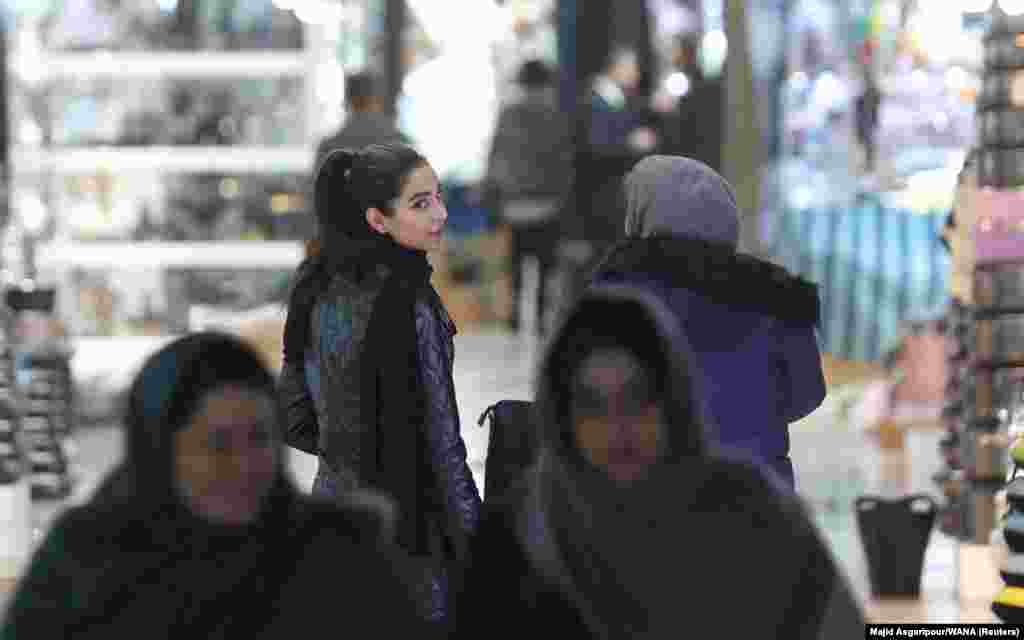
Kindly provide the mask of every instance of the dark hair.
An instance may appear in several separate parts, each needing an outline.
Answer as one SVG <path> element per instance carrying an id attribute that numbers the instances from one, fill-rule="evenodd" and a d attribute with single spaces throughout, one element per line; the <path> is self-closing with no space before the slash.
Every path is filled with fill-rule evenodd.
<path id="1" fill-rule="evenodd" d="M 529 88 L 542 88 L 552 86 L 554 75 L 552 70 L 540 60 L 529 60 L 522 65 L 519 70 L 517 76 L 517 80 L 520 85 Z"/>
<path id="2" fill-rule="evenodd" d="M 426 158 L 409 145 L 390 143 L 369 145 L 361 150 L 337 149 L 327 154 L 318 167 L 314 181 L 314 206 L 318 229 L 319 249 L 298 266 L 288 304 L 289 308 L 284 337 L 285 358 L 300 358 L 308 343 L 311 314 L 318 296 L 326 286 L 331 275 L 339 265 L 372 252 L 383 242 L 391 242 L 370 227 L 365 215 L 368 208 L 379 208 L 386 216 L 394 213 L 393 203 L 405 186 L 410 175 L 415 169 L 427 164 Z"/>
<path id="3" fill-rule="evenodd" d="M 636 48 L 628 45 L 620 44 L 615 44 L 610 50 L 606 59 L 604 68 L 608 70 L 628 57 L 638 60 L 639 54 Z"/>
<path id="4" fill-rule="evenodd" d="M 367 102 L 380 96 L 378 76 L 368 71 L 361 71 L 346 76 L 345 85 L 345 97 L 346 103 L 352 106 L 361 107 Z"/>

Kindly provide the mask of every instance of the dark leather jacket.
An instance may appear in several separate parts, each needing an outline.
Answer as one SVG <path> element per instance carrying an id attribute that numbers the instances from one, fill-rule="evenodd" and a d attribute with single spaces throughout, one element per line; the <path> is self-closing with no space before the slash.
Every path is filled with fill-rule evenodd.
<path id="1" fill-rule="evenodd" d="M 419 295 L 415 308 L 415 317 L 420 371 L 427 396 L 425 408 L 425 432 L 429 450 L 429 460 L 434 471 L 438 493 L 434 498 L 443 505 L 446 513 L 446 533 L 458 556 L 463 555 L 479 521 L 481 501 L 477 487 L 467 463 L 467 450 L 462 436 L 453 380 L 455 326 L 434 289 L 428 286 Z M 285 441 L 291 446 L 320 457 L 321 469 L 328 463 L 323 457 L 320 444 L 323 440 L 318 417 L 317 398 L 321 398 L 321 379 L 327 380 L 331 376 L 322 376 L 319 371 L 319 360 L 310 348 L 304 363 L 285 360 L 279 384 L 279 393 L 286 415 Z"/>

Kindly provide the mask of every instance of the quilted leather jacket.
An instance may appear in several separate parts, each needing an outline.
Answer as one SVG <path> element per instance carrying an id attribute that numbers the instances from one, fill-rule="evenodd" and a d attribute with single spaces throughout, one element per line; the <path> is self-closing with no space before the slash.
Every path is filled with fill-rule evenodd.
<path id="1" fill-rule="evenodd" d="M 314 343 L 306 352 L 305 363 L 285 360 L 279 384 L 280 397 L 286 413 L 286 443 L 320 458 L 318 478 L 326 474 L 332 478 L 330 485 L 342 491 L 358 488 L 361 480 L 353 476 L 341 461 L 329 458 L 324 452 L 337 449 L 337 444 L 331 446 L 332 439 L 345 441 L 348 416 L 358 415 L 359 399 L 354 397 L 358 388 L 358 367 L 350 356 L 360 350 L 354 344 L 366 330 L 360 324 L 367 321 L 372 308 L 349 283 L 339 282 L 331 287 L 313 315 Z M 424 429 L 428 446 L 428 460 L 434 472 L 436 495 L 430 497 L 445 510 L 445 536 L 457 556 L 463 556 L 479 520 L 481 505 L 479 492 L 467 463 L 467 450 L 462 436 L 453 380 L 455 326 L 436 291 L 429 286 L 420 291 L 415 307 L 419 367 L 426 393 Z M 332 401 L 332 407 L 340 407 L 344 415 L 331 417 L 327 410 L 327 395 L 341 396 L 341 401 Z M 321 372 L 320 362 L 331 362 L 331 371 Z M 324 349 L 330 352 L 325 360 L 319 352 Z M 338 286 L 350 288 L 347 292 L 337 290 Z M 339 316 L 346 320 L 337 327 Z"/>

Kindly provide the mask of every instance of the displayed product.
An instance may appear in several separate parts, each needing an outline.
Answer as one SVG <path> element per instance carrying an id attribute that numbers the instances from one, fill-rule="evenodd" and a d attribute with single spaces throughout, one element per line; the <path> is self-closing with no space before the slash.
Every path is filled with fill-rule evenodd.
<path id="1" fill-rule="evenodd" d="M 978 103 L 978 127 L 980 143 L 978 176 L 980 185 L 1000 189 L 1011 189 L 1024 186 L 1024 136 L 1022 114 L 1024 107 L 1024 49 L 1020 46 L 1024 41 L 1024 22 L 997 11 L 994 16 L 992 27 L 984 39 L 985 65 L 981 94 Z"/>
<path id="2" fill-rule="evenodd" d="M 1009 507 L 1003 521 L 1003 538 L 1010 552 L 1000 566 L 1000 575 L 1006 586 L 997 595 L 992 606 L 993 611 L 1004 623 L 1017 624 L 1024 622 L 1024 587 L 1024 477 L 1012 479 L 1006 488 L 1006 496 Z"/>
<path id="3" fill-rule="evenodd" d="M 54 316 L 56 289 L 33 285 L 26 287 L 9 287 L 4 296 L 5 307 L 12 316 L 11 329 L 8 333 L 8 343 L 13 357 L 14 389 L 13 399 L 20 419 L 20 427 L 27 454 L 32 499 L 63 499 L 69 495 L 74 486 L 71 468 L 71 438 L 75 419 L 73 384 L 70 363 L 72 353 L 60 324 Z"/>
<path id="4" fill-rule="evenodd" d="M 303 81 L 299 78 L 286 77 L 230 80 L 208 79 L 189 81 L 94 77 L 61 84 L 49 90 L 53 112 L 23 114 L 22 118 L 52 121 L 52 143 L 58 146 L 108 145 L 113 146 L 232 145 L 298 145 L 305 141 Z"/>
<path id="5" fill-rule="evenodd" d="M 168 3 L 114 3 L 107 0 L 71 0 L 60 4 L 46 22 L 45 40 L 52 49 L 70 51 L 87 51 L 99 49 L 126 50 L 270 50 L 300 49 L 304 43 L 301 23 L 293 11 L 280 8 L 271 0 L 179 0 L 166 9 Z"/>

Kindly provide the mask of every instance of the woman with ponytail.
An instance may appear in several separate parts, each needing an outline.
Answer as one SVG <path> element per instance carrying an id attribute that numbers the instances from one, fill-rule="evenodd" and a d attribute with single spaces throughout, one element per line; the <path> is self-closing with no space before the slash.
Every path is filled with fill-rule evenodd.
<path id="1" fill-rule="evenodd" d="M 298 267 L 284 334 L 284 361 L 280 390 L 287 413 L 287 443 L 320 458 L 313 489 L 315 496 L 342 497 L 357 489 L 373 489 L 390 495 L 399 511 L 395 541 L 424 567 L 422 599 L 429 619 L 442 624 L 450 621 L 449 584 L 466 564 L 468 544 L 478 522 L 481 500 L 467 463 L 453 385 L 454 326 L 430 280 L 432 271 L 425 254 L 439 248 L 447 214 L 434 170 L 418 152 L 402 144 L 378 144 L 359 150 L 339 149 L 326 156 L 318 168 L 314 184 L 319 247 Z"/>

